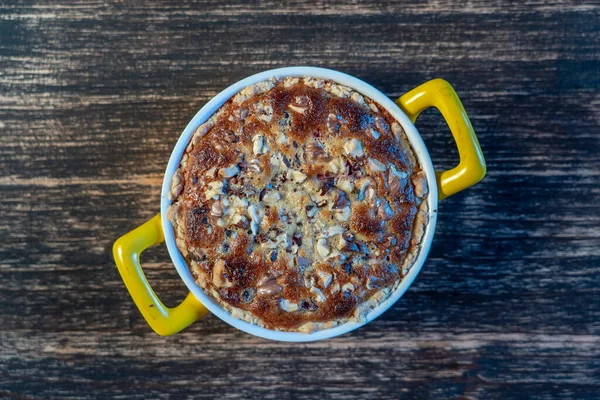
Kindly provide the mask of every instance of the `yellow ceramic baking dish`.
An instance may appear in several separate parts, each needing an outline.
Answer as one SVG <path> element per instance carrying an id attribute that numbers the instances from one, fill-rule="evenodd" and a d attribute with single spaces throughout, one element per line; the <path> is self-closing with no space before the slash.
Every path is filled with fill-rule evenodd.
<path id="1" fill-rule="evenodd" d="M 135 303 L 146 320 L 155 332 L 161 335 L 171 335 L 183 329 L 205 315 L 209 310 L 224 321 L 248 333 L 274 340 L 302 342 L 324 339 L 343 334 L 370 322 L 394 304 L 408 288 L 420 270 L 430 248 L 436 222 L 438 201 L 467 188 L 480 181 L 486 173 L 486 166 L 481 149 L 468 117 L 456 93 L 449 83 L 441 79 L 431 80 L 405 94 L 393 102 L 377 89 L 354 77 L 333 70 L 310 67 L 289 67 L 259 73 L 234 84 L 217 95 L 200 110 L 184 130 L 170 157 L 164 179 L 161 197 L 161 212 L 149 221 L 118 239 L 113 246 L 114 258 L 121 276 Z M 380 104 L 401 124 L 427 176 L 430 189 L 428 198 L 429 220 L 418 257 L 408 274 L 386 300 L 371 311 L 364 322 L 348 322 L 337 327 L 308 334 L 270 330 L 234 318 L 199 287 L 195 282 L 175 244 L 172 227 L 166 216 L 166 210 L 169 205 L 168 193 L 172 176 L 195 129 L 204 122 L 226 101 L 246 86 L 274 77 L 281 78 L 290 76 L 310 76 L 331 80 L 352 88 Z M 139 258 L 144 249 L 165 241 L 174 265 L 190 291 L 182 303 L 173 308 L 166 307 L 153 291 L 143 273 Z M 414 124 L 420 112 L 433 106 L 441 112 L 456 142 L 460 158 L 459 164 L 450 170 L 434 171 L 430 156 Z"/>

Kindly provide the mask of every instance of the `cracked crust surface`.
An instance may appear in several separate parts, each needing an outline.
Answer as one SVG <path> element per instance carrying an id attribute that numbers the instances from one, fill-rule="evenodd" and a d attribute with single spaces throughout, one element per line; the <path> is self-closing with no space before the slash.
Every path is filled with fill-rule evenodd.
<path id="1" fill-rule="evenodd" d="M 329 328 L 351 320 L 360 320 L 375 306 L 386 299 L 414 263 L 428 219 L 426 178 L 401 127 L 381 106 L 347 87 L 328 81 L 306 77 L 265 81 L 248 87 L 229 100 L 206 122 L 195 131 L 172 181 L 168 217 L 174 227 L 176 242 L 198 284 L 235 317 L 271 329 L 306 332 Z"/>

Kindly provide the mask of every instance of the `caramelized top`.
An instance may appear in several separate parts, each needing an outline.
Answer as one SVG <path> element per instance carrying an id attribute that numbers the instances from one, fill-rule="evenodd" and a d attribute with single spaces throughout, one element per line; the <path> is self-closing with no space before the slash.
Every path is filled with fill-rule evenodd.
<path id="1" fill-rule="evenodd" d="M 402 129 L 387 112 L 359 94 L 332 82 L 306 78 L 288 78 L 278 81 L 271 80 L 247 88 L 231 99 L 206 123 L 198 128 L 185 153 L 173 182 L 170 218 L 175 228 L 178 246 L 189 263 L 198 283 L 228 309 L 244 310 L 244 317 L 272 329 L 297 330 L 302 324 L 345 320 L 352 316 L 358 305 L 380 291 L 392 289 L 402 278 L 401 266 L 410 248 L 415 217 L 421 199 L 415 196 L 415 176 L 422 183 L 423 177 Z"/>

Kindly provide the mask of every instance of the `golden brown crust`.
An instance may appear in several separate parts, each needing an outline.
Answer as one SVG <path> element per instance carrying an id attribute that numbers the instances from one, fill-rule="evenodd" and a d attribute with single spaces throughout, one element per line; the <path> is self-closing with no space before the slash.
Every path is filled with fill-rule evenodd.
<path id="1" fill-rule="evenodd" d="M 414 262 L 428 218 L 426 206 L 427 182 L 401 127 L 384 109 L 355 91 L 332 82 L 308 77 L 266 81 L 249 87 L 231 99 L 205 123 L 196 130 L 173 178 L 170 195 L 172 200 L 168 216 L 175 229 L 176 242 L 198 284 L 236 317 L 272 329 L 305 332 L 328 328 L 351 319 L 360 320 L 374 306 L 384 300 L 398 284 Z"/>

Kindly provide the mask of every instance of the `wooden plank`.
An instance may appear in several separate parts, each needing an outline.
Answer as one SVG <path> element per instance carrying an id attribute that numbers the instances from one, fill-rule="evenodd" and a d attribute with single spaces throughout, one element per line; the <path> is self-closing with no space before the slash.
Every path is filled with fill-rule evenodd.
<path id="1" fill-rule="evenodd" d="M 29 0 L 0 5 L 0 280 L 0 398 L 262 398 L 266 399 L 439 398 L 596 398 L 600 388 L 600 227 L 600 6 L 589 1 L 431 1 L 427 2 L 361 1 L 233 2 L 205 1 L 110 3 L 87 0 L 72 0 L 49 4 Z M 329 341 L 298 345 L 267 341 L 245 334 L 210 316 L 174 337 L 162 338 L 152 333 L 126 293 L 109 253 L 114 239 L 158 213 L 163 170 L 181 130 L 204 103 L 228 85 L 255 72 L 288 65 L 316 65 L 341 70 L 365 80 L 393 98 L 436 76 L 452 82 L 470 115 L 487 159 L 488 176 L 477 186 L 440 203 L 437 234 L 426 265 L 407 294 L 383 316 L 362 329 Z M 143 265 L 152 285 L 167 304 L 175 305 L 187 292 L 161 245 L 143 254 Z M 437 168 L 451 168 L 458 160 L 453 140 L 438 111 L 427 110 L 417 123 Z"/>

